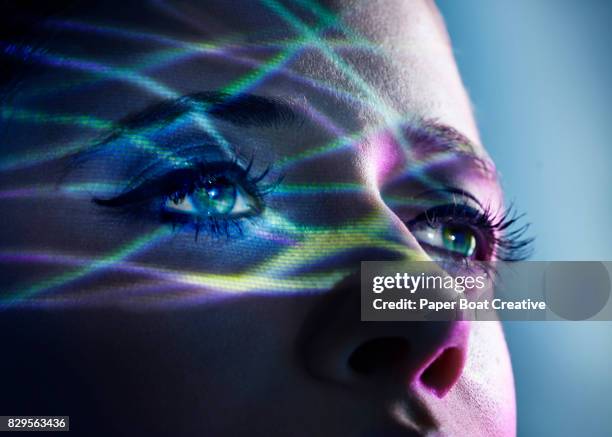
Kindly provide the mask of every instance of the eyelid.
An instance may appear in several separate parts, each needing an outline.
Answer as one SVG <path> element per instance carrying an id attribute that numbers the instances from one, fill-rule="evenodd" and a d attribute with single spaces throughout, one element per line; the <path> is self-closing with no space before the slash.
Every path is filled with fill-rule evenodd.
<path id="1" fill-rule="evenodd" d="M 236 179 L 236 182 L 242 184 L 249 194 L 257 194 L 250 191 L 256 191 L 247 180 L 247 173 L 249 169 L 243 169 L 235 161 L 227 161 L 225 162 L 199 163 L 191 167 L 172 170 L 160 176 L 154 177 L 143 177 L 144 181 L 140 183 L 135 183 L 135 187 L 109 199 L 93 198 L 94 203 L 102 206 L 117 207 L 125 206 L 149 201 L 164 196 L 168 196 L 176 192 L 181 191 L 189 192 L 194 190 L 196 182 L 203 176 L 230 172 Z"/>
<path id="2" fill-rule="evenodd" d="M 432 223 L 441 219 L 442 218 L 451 218 L 457 220 L 462 220 L 470 222 L 475 219 L 480 219 L 487 214 L 467 204 L 453 203 L 451 204 L 443 204 L 431 207 L 410 220 L 406 223 L 408 227 L 414 226 L 416 224 L 422 222 Z"/>
<path id="3" fill-rule="evenodd" d="M 415 196 L 416 198 L 429 197 L 433 195 L 443 194 L 445 198 L 451 195 L 453 201 L 455 198 L 455 196 L 460 196 L 466 200 L 468 199 L 476 203 L 482 210 L 486 209 L 484 206 L 476 196 L 472 194 L 467 190 L 460 188 L 452 186 L 446 186 L 439 189 L 433 189 L 422 192 Z"/>
<path id="4" fill-rule="evenodd" d="M 153 199 L 157 197 L 162 196 L 169 192 L 180 190 L 180 181 L 189 180 L 184 178 L 194 177 L 195 169 L 179 169 L 167 173 L 159 177 L 146 180 L 133 188 L 118 195 L 107 199 L 93 198 L 94 203 L 103 206 L 117 207 L 139 203 Z"/>
<path id="5" fill-rule="evenodd" d="M 407 227 L 411 230 L 417 223 L 428 223 L 432 225 L 439 222 L 450 223 L 465 224 L 486 237 L 488 247 L 485 247 L 486 252 L 491 259 L 509 262 L 525 260 L 531 255 L 534 238 L 527 235 L 530 223 L 520 224 L 520 220 L 524 218 L 524 214 L 517 214 L 512 205 L 502 211 L 497 212 L 486 209 L 480 211 L 466 204 L 458 204 L 454 203 L 437 206 L 429 209 L 406 223 Z"/>

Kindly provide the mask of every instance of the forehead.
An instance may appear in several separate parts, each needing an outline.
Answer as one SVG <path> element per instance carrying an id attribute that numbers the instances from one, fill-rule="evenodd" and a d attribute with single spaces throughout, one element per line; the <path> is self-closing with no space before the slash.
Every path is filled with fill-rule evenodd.
<path id="1" fill-rule="evenodd" d="M 129 2 L 120 8 L 77 6 L 51 18 L 45 26 L 53 36 L 38 63 L 47 67 L 44 74 L 28 87 L 29 102 L 39 106 L 50 105 L 57 111 L 86 114 L 106 120 L 119 118 L 152 101 L 180 96 L 187 93 L 214 90 L 235 94 L 246 92 L 295 99 L 312 111 L 311 117 L 323 116 L 340 130 L 359 130 L 368 125 L 422 118 L 432 119 L 453 127 L 478 144 L 478 138 L 468 100 L 459 78 L 442 22 L 433 4 L 416 0 L 409 2 L 362 2 L 345 9 L 340 1 L 318 6 L 309 2 L 292 2 L 287 5 L 274 1 L 252 2 L 230 1 L 188 2 Z"/>

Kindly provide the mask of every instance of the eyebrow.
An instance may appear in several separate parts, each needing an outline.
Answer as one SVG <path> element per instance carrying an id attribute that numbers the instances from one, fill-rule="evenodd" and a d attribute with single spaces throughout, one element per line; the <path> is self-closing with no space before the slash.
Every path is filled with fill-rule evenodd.
<path id="1" fill-rule="evenodd" d="M 190 114 L 202 114 L 243 127 L 274 127 L 289 126 L 303 122 L 303 113 L 295 111 L 289 100 L 278 97 L 272 97 L 246 93 L 233 94 L 216 91 L 204 91 L 187 94 L 173 99 L 168 99 L 154 103 L 144 109 L 128 115 L 116 122 L 109 132 L 104 135 L 102 140 L 96 142 L 96 149 L 116 140 L 125 135 L 149 129 L 160 129 L 173 123 L 182 116 Z M 448 153 L 468 158 L 492 177 L 496 176 L 495 167 L 490 160 L 476 152 L 477 148 L 467 137 L 454 128 L 430 118 L 421 118 L 408 124 L 405 134 L 414 149 L 427 153 Z"/>
<path id="2" fill-rule="evenodd" d="M 301 120 L 303 116 L 294 110 L 293 106 L 289 100 L 277 97 L 270 97 L 246 93 L 234 94 L 215 91 L 204 91 L 187 94 L 176 98 L 167 99 L 154 103 L 115 122 L 87 147 L 70 155 L 66 174 L 104 149 L 108 145 L 121 140 L 126 136 L 143 134 L 149 131 L 159 131 L 175 122 L 183 116 L 190 115 L 205 115 L 232 123 L 239 126 L 279 127 L 283 125 L 290 126 Z"/>
<path id="3" fill-rule="evenodd" d="M 411 125 L 405 130 L 405 134 L 415 149 L 427 153 L 443 153 L 448 152 L 449 154 L 462 156 L 470 160 L 480 167 L 483 172 L 487 173 L 492 177 L 497 177 L 494 164 L 489 158 L 477 152 L 478 149 L 474 143 L 466 136 L 453 127 L 441 123 L 434 119 L 427 119 L 423 118 Z"/>
<path id="4" fill-rule="evenodd" d="M 172 123 L 182 116 L 191 113 L 200 113 L 241 126 L 277 127 L 294 123 L 299 117 L 288 101 L 275 97 L 268 97 L 246 93 L 232 94 L 214 91 L 205 91 L 185 95 L 174 99 L 169 99 L 156 103 L 138 112 L 131 114 L 117 122 L 110 137 L 115 137 L 120 134 L 150 128 L 160 128 Z"/>

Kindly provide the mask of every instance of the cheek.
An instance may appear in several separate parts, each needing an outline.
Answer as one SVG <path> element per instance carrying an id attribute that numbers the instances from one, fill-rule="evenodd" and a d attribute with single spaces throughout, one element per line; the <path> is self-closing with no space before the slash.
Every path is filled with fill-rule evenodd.
<path id="1" fill-rule="evenodd" d="M 516 432 L 516 412 L 514 383 L 509 354 L 502 329 L 501 324 L 497 322 L 474 322 L 472 326 L 470 342 L 470 350 L 462 380 L 460 395 L 469 407 L 466 411 L 474 418 L 474 412 L 477 412 L 478 425 L 490 435 L 503 436 L 514 436 Z"/>
<path id="2" fill-rule="evenodd" d="M 431 408 L 438 422 L 445 424 L 443 435 L 458 435 L 512 437 L 516 437 L 516 413 L 514 384 L 510 359 L 500 322 L 489 322 L 475 322 L 471 323 L 468 354 L 464 370 L 457 384 L 446 397 L 440 400 L 431 400 Z"/>

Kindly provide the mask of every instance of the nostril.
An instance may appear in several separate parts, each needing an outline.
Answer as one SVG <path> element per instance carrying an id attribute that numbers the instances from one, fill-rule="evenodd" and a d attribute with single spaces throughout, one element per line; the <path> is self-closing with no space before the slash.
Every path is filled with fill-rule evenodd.
<path id="1" fill-rule="evenodd" d="M 448 391 L 452 388 L 462 373 L 464 362 L 464 355 L 459 348 L 452 347 L 446 349 L 432 362 L 429 365 L 421 375 L 420 379 L 421 383 L 432 391 L 437 397 L 441 398 L 445 396 Z"/>
<path id="2" fill-rule="evenodd" d="M 409 344 L 406 339 L 399 337 L 386 337 L 370 340 L 364 343 L 353 352 L 349 358 L 348 363 L 351 369 L 358 373 L 366 375 L 370 375 L 385 371 L 387 372 L 396 368 L 406 361 L 409 355 Z"/>

